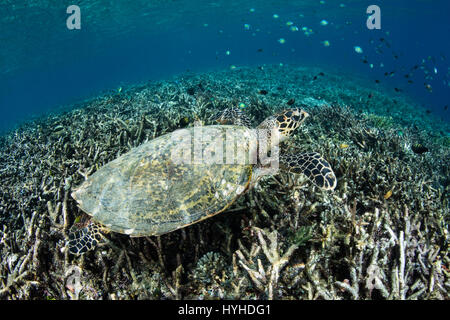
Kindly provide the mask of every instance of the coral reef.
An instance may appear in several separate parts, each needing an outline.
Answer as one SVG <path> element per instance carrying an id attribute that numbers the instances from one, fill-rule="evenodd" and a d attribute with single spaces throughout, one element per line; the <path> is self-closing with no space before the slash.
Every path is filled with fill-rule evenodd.
<path id="1" fill-rule="evenodd" d="M 449 299 L 450 282 L 449 230 L 450 162 L 448 124 L 439 122 L 407 98 L 393 98 L 378 88 L 363 85 L 361 80 L 326 73 L 314 81 L 312 76 L 320 70 L 298 67 L 263 66 L 199 74 L 184 74 L 165 81 L 147 83 L 125 88 L 119 93 L 106 94 L 32 121 L 0 138 L 0 256 L 0 299 L 394 299 Z M 97 250 L 78 257 L 69 255 L 65 246 L 70 229 L 86 222 L 86 215 L 79 210 L 70 195 L 71 190 L 102 165 L 144 142 L 175 129 L 193 125 L 196 120 L 211 125 L 215 115 L 226 107 L 241 104 L 255 125 L 276 110 L 288 107 L 304 107 L 312 116 L 283 147 L 292 152 L 318 151 L 330 162 L 339 180 L 335 192 L 321 191 L 301 176 L 286 173 L 264 178 L 226 212 L 192 226 L 158 237 L 133 238 L 113 233 L 107 235 Z M 411 146 L 420 143 L 430 151 L 419 154 L 413 152 Z"/>

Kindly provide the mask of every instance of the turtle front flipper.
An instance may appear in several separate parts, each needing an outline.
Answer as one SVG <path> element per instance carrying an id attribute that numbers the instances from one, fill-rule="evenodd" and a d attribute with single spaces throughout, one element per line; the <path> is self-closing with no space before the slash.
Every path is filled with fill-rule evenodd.
<path id="1" fill-rule="evenodd" d="M 218 122 L 221 124 L 231 124 L 240 126 L 244 126 L 250 128 L 251 126 L 251 122 L 247 115 L 240 109 L 236 107 L 230 107 L 220 112 L 216 120 Z"/>
<path id="2" fill-rule="evenodd" d="M 91 250 L 93 250 L 101 239 L 102 235 L 101 231 L 102 227 L 90 221 L 87 226 L 83 228 L 70 233 L 68 242 L 69 252 L 76 255 L 79 255 Z"/>
<path id="3" fill-rule="evenodd" d="M 326 190 L 332 190 L 336 187 L 337 181 L 336 177 L 329 163 L 319 154 L 314 152 L 309 153 L 295 154 L 286 154 L 280 155 L 280 167 L 289 172 L 305 175 L 319 187 Z"/>

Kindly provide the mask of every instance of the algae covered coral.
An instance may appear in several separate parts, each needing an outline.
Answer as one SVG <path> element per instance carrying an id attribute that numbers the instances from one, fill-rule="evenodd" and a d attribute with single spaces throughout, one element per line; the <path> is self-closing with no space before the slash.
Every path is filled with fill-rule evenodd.
<path id="1" fill-rule="evenodd" d="M 450 258 L 448 254 L 449 190 L 449 148 L 443 141 L 448 138 L 448 126 L 429 117 L 410 101 L 392 98 L 378 90 L 371 99 L 364 99 L 372 90 L 349 78 L 327 73 L 316 81 L 310 79 L 319 71 L 301 67 L 266 66 L 262 68 L 239 68 L 196 75 L 184 74 L 169 80 L 138 85 L 86 101 L 59 114 L 51 114 L 28 124 L 1 138 L 0 173 L 2 181 L 0 207 L 1 235 L 0 298 L 5 299 L 286 299 L 448 299 Z M 144 142 L 176 129 L 193 125 L 196 120 L 210 125 L 218 112 L 232 105 L 242 105 L 254 125 L 275 112 L 290 106 L 302 106 L 312 117 L 284 146 L 291 152 L 319 151 L 330 163 L 339 179 L 334 192 L 320 191 L 303 177 L 285 173 L 263 178 L 256 187 L 222 214 L 189 227 L 158 237 L 133 238 L 113 233 L 108 235 L 97 250 L 78 257 L 70 255 L 66 249 L 66 240 L 71 229 L 86 223 L 86 217 L 77 207 L 69 193 L 86 178 L 105 164 Z M 411 148 L 418 143 L 426 145 L 428 152 L 417 154 Z"/>

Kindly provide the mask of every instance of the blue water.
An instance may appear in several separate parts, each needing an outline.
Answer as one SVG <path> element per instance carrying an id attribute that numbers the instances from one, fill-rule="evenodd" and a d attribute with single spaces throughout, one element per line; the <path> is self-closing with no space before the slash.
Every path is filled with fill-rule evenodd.
<path id="1" fill-rule="evenodd" d="M 380 80 L 381 85 L 391 90 L 393 95 L 402 94 L 410 96 L 437 117 L 450 121 L 449 110 L 444 107 L 450 104 L 450 45 L 448 41 L 450 2 L 446 0 L 425 1 L 411 0 L 367 1 L 363 0 L 289 1 L 183 0 L 161 1 L 88 1 L 40 1 L 20 0 L 1 2 L 0 7 L 0 131 L 11 129 L 23 120 L 99 94 L 103 91 L 138 82 L 164 78 L 187 71 L 199 72 L 246 65 L 276 64 L 313 66 L 345 73 L 362 75 L 371 81 Z M 81 30 L 69 30 L 66 26 L 66 8 L 74 3 L 81 8 Z M 366 26 L 366 8 L 373 3 L 381 8 L 381 30 L 369 30 Z M 314 32 L 308 36 L 301 29 L 306 26 Z M 300 30 L 290 31 L 289 20 Z M 362 47 L 363 53 L 355 53 L 354 46 Z M 329 22 L 325 27 L 319 23 L 323 20 Z M 330 44 L 327 48 L 323 43 L 326 39 Z M 406 78 L 416 64 L 417 68 Z M 393 76 L 383 74 L 394 71 Z M 431 85 L 432 93 L 425 85 Z"/>

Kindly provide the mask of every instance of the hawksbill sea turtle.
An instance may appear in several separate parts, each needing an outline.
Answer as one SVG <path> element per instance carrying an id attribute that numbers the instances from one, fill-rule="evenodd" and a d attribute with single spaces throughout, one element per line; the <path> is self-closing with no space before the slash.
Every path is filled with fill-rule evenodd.
<path id="1" fill-rule="evenodd" d="M 70 233 L 68 244 L 70 252 L 74 254 L 81 254 L 94 248 L 101 239 L 102 233 L 112 231 L 136 237 L 162 235 L 198 222 L 227 210 L 234 201 L 251 188 L 265 174 L 275 174 L 278 170 L 273 170 L 272 163 L 289 172 L 305 175 L 320 188 L 333 191 L 337 182 L 334 172 L 328 162 L 317 153 L 313 152 L 296 154 L 278 153 L 278 144 L 288 138 L 302 123 L 309 115 L 302 109 L 287 109 L 267 118 L 255 129 L 250 129 L 250 121 L 240 109 L 233 107 L 223 111 L 217 121 L 221 124 L 182 129 L 160 136 L 137 147 L 106 164 L 85 180 L 72 194 L 80 209 L 91 217 L 90 221 L 85 227 Z M 197 161 L 194 155 L 205 155 L 209 155 L 209 159 Z M 263 158 L 263 149 L 271 153 L 270 158 Z M 233 154 L 235 162 L 224 158 Z"/>

